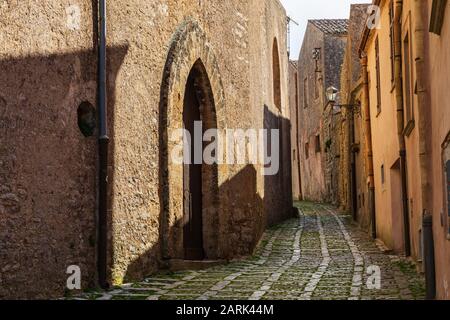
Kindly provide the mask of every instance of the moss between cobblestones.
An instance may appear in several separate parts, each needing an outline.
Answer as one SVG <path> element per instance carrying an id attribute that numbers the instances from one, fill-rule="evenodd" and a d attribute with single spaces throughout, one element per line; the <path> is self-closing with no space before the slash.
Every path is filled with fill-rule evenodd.
<path id="1" fill-rule="evenodd" d="M 184 271 L 180 272 L 164 272 L 151 276 L 143 281 L 124 286 L 116 287 L 114 291 L 109 291 L 113 300 L 144 300 L 151 296 L 156 298 L 162 290 L 165 294 L 160 296 L 160 300 L 193 300 L 203 295 L 216 285 L 232 274 L 241 274 L 213 296 L 212 300 L 246 300 L 256 291 L 275 273 L 292 258 L 295 234 L 299 229 L 299 219 L 291 219 L 266 231 L 252 256 L 239 261 L 234 261 L 227 265 L 215 267 L 199 272 Z M 331 260 L 312 296 L 313 300 L 346 300 L 350 295 L 354 270 L 354 259 L 340 228 L 335 219 L 321 207 L 313 203 L 304 202 L 295 204 L 302 212 L 301 257 L 299 261 L 285 270 L 277 282 L 273 283 L 261 299 L 284 300 L 301 300 L 306 287 L 322 262 L 321 243 L 317 226 L 317 212 L 320 212 L 320 219 L 323 225 L 327 247 Z M 415 271 L 414 266 L 403 261 L 394 263 L 388 256 L 381 254 L 370 238 L 350 225 L 352 220 L 346 216 L 339 216 L 361 252 L 365 265 L 378 265 L 382 268 L 383 280 L 383 290 L 368 290 L 364 284 L 367 280 L 367 276 L 364 272 L 360 296 L 364 299 L 424 299 L 424 281 Z M 272 242 L 270 254 L 262 265 L 256 265 L 254 261 L 260 261 L 265 247 Z M 94 291 L 80 297 L 84 299 L 96 299 L 103 296 L 100 292 Z M 186 276 L 194 276 L 193 280 L 183 280 Z"/>
<path id="2" fill-rule="evenodd" d="M 422 298 L 426 296 L 426 292 L 424 280 L 422 276 L 417 274 L 416 267 L 413 263 L 402 259 L 394 263 L 407 278 L 409 283 L 408 287 L 414 296 L 414 297 L 418 297 Z"/>

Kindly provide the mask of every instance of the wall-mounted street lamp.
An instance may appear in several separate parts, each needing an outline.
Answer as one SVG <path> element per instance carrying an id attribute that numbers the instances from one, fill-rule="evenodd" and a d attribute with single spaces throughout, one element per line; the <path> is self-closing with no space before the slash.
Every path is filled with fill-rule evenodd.
<path id="1" fill-rule="evenodd" d="M 338 89 L 332 86 L 328 88 L 327 87 L 326 94 L 327 98 L 330 103 L 335 103 L 337 99 L 338 91 Z"/>
<path id="2" fill-rule="evenodd" d="M 337 112 L 337 113 L 341 111 L 342 108 L 346 108 L 354 112 L 355 113 L 359 113 L 360 111 L 360 105 L 358 104 L 336 104 L 337 98 L 339 93 L 338 89 L 332 86 L 331 86 L 326 90 L 326 94 L 329 104 L 330 102 L 333 106 L 333 110 Z"/>

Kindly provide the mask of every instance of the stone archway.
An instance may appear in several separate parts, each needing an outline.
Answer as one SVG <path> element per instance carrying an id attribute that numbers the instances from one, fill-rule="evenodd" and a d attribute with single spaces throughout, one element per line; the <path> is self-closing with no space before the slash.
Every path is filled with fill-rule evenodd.
<path id="1" fill-rule="evenodd" d="M 178 29 L 171 40 L 171 45 L 168 54 L 162 80 L 160 106 L 160 195 L 161 210 L 160 219 L 160 238 L 162 259 L 184 259 L 185 255 L 183 242 L 184 212 L 183 165 L 171 163 L 171 153 L 175 147 L 170 140 L 173 133 L 183 127 L 183 110 L 188 80 L 193 71 L 197 73 L 195 86 L 202 120 L 206 129 L 214 128 L 221 129 L 225 128 L 225 117 L 224 92 L 216 57 L 206 35 L 197 22 L 188 19 Z M 221 254 L 219 234 L 222 227 L 219 186 L 227 177 L 225 169 L 214 165 L 202 169 L 203 206 L 202 210 L 204 258 L 209 259 L 219 259 Z"/>
<path id="2" fill-rule="evenodd" d="M 282 112 L 281 89 L 281 79 L 280 58 L 277 38 L 275 37 L 273 41 L 272 52 L 272 70 L 273 90 L 274 104 L 276 108 L 280 111 L 280 114 Z"/>

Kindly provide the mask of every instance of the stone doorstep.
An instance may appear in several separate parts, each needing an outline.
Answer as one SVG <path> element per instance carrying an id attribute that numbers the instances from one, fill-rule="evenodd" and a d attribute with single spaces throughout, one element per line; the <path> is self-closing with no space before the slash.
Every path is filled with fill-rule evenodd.
<path id="1" fill-rule="evenodd" d="M 195 270 L 193 271 L 201 270 L 205 270 L 213 267 L 222 266 L 228 264 L 228 261 L 224 260 L 209 260 L 195 261 L 176 259 L 172 259 L 167 261 L 167 267 L 169 271 L 175 272 L 189 270 Z"/>
<path id="2" fill-rule="evenodd" d="M 375 240 L 377 248 L 384 254 L 389 255 L 393 253 L 393 250 L 388 248 L 384 243 L 382 240 L 378 239 Z"/>

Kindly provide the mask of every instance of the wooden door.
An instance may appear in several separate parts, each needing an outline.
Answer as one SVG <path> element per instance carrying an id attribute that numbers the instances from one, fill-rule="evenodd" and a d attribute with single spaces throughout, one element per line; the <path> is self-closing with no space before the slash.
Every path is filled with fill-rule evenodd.
<path id="1" fill-rule="evenodd" d="M 201 117 L 199 103 L 194 85 L 195 81 L 195 72 L 192 72 L 188 79 L 184 101 L 183 120 L 185 130 L 189 132 L 191 139 L 190 144 L 185 152 L 189 151 L 190 155 L 190 163 L 185 163 L 183 176 L 184 202 L 184 231 L 183 235 L 185 255 L 185 260 L 200 260 L 204 259 L 203 240 L 202 215 L 202 164 L 194 164 L 194 122 L 201 122 Z"/>

